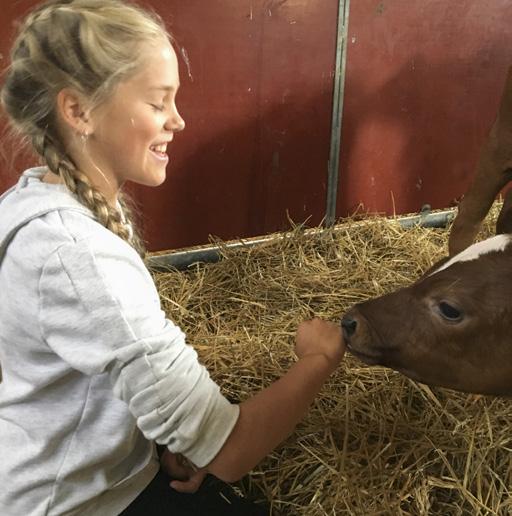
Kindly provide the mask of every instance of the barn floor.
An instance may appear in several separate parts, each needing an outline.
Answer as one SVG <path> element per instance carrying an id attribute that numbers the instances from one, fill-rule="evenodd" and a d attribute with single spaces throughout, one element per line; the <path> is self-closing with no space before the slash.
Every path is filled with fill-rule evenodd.
<path id="1" fill-rule="evenodd" d="M 273 515 L 362 515 L 366 516 L 425 515 L 512 515 L 512 402 L 506 398 L 479 397 L 421 385 L 385 368 L 366 366 L 347 353 L 345 360 L 320 393 L 306 417 L 291 437 L 237 486 L 249 497 L 270 500 Z M 299 321 L 315 315 L 336 321 L 351 304 L 407 285 L 446 252 L 448 231 L 440 229 L 404 229 L 389 219 L 378 218 L 361 221 L 347 221 L 326 232 L 310 234 L 297 227 L 279 239 L 257 247 L 223 250 L 224 259 L 217 264 L 193 266 L 188 272 L 154 273 L 166 314 L 182 328 L 225 394 L 233 401 L 241 401 L 283 374 L 293 361 L 293 337 Z M 479 238 L 492 235 L 498 207 L 494 207 Z"/>

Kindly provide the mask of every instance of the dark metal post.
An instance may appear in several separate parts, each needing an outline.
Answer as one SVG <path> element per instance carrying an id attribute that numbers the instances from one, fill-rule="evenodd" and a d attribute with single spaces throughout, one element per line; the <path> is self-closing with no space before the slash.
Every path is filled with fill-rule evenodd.
<path id="1" fill-rule="evenodd" d="M 328 164 L 327 200 L 326 207 L 325 225 L 332 226 L 336 220 L 336 211 L 339 168 L 339 160 L 341 144 L 341 134 L 345 78 L 347 43 L 350 0 L 339 0 L 337 37 L 336 60 L 335 64 L 334 87 L 331 132 L 330 154 Z"/>

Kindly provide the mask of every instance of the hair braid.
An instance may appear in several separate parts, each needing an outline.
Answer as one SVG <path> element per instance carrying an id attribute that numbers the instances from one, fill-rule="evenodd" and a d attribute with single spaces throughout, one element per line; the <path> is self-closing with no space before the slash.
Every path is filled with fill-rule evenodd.
<path id="1" fill-rule="evenodd" d="M 79 201 L 93 213 L 97 221 L 118 236 L 132 245 L 143 258 L 145 254 L 145 247 L 141 239 L 134 229 L 131 220 L 131 211 L 121 197 L 119 201 L 119 209 L 111 206 L 103 194 L 92 185 L 87 175 L 80 171 L 66 153 L 59 149 L 47 135 L 39 136 L 33 139 L 33 146 L 40 155 L 50 171 L 60 177 L 70 192 L 76 196 Z"/>

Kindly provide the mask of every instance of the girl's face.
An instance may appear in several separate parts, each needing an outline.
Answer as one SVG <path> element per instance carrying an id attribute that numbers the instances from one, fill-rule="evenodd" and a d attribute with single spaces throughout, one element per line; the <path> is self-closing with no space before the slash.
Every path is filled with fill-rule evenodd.
<path id="1" fill-rule="evenodd" d="M 93 132 L 88 138 L 83 150 L 84 165 L 88 172 L 98 179 L 114 192 L 104 192 L 109 196 L 116 193 L 125 181 L 132 181 L 139 184 L 150 186 L 160 185 L 165 179 L 167 166 L 169 159 L 167 152 L 168 145 L 172 142 L 175 132 L 183 130 L 186 125 L 176 109 L 175 99 L 179 85 L 179 79 L 177 57 L 171 45 L 167 41 L 146 47 L 146 57 L 144 67 L 134 76 L 119 84 L 111 98 L 92 112 Z"/>

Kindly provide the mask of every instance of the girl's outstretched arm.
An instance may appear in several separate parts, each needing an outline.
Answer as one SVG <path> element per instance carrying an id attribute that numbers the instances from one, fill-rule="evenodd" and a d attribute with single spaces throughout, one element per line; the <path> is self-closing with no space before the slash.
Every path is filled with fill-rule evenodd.
<path id="1" fill-rule="evenodd" d="M 345 347 L 340 325 L 318 319 L 314 319 L 300 324 L 297 333 L 295 350 L 299 359 L 284 376 L 240 405 L 240 414 L 235 427 L 218 454 L 207 467 L 207 471 L 227 482 L 237 481 L 252 469 L 277 446 L 291 434 L 296 425 L 303 417 L 312 402 L 326 380 L 339 364 L 345 352 Z"/>

